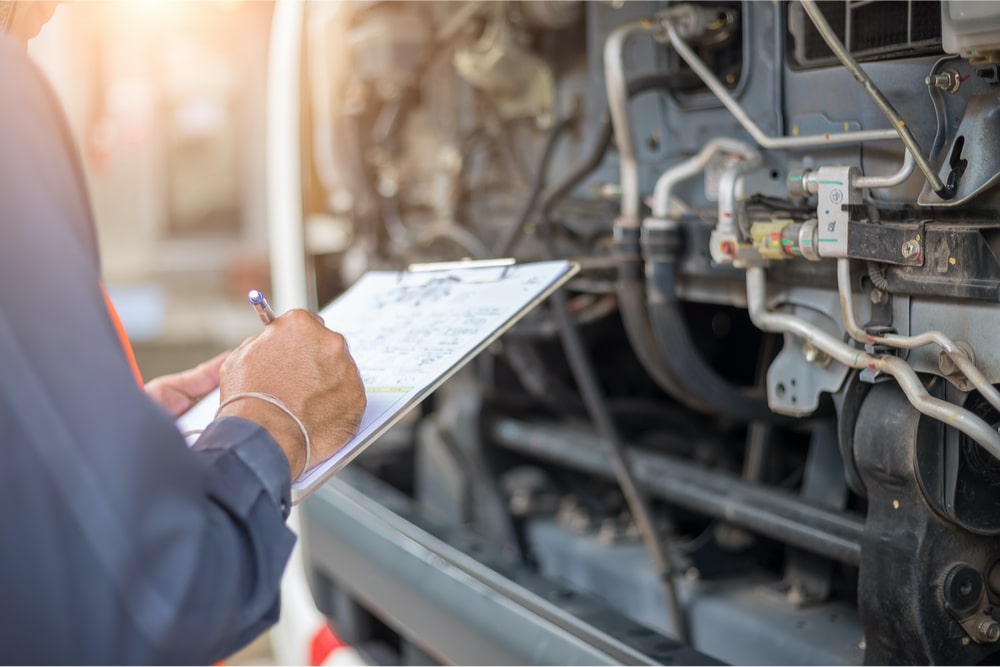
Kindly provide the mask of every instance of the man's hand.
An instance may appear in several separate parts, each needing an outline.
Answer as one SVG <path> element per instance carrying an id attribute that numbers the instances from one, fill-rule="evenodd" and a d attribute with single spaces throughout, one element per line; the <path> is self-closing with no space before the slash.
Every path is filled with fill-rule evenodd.
<path id="1" fill-rule="evenodd" d="M 221 401 L 244 392 L 258 392 L 274 395 L 303 422 L 311 440 L 310 465 L 315 465 L 335 454 L 357 430 L 366 406 L 364 387 L 357 367 L 349 352 L 343 336 L 326 328 L 318 317 L 303 310 L 291 310 L 265 326 L 262 334 L 245 340 L 226 360 L 221 369 Z M 277 407 L 263 401 L 248 398 L 231 403 L 222 409 L 220 416 L 238 416 L 257 422 L 269 431 L 288 457 L 293 480 L 304 472 L 305 443 L 297 424 Z"/>
<path id="2" fill-rule="evenodd" d="M 230 352 L 226 351 L 188 371 L 166 375 L 153 379 L 145 385 L 146 393 L 176 419 L 194 405 L 200 399 L 219 386 L 220 376 L 220 368 Z"/>

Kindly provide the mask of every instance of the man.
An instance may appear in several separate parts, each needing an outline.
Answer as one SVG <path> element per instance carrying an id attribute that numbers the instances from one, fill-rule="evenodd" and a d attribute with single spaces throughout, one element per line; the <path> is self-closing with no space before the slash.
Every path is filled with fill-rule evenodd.
<path id="1" fill-rule="evenodd" d="M 279 580 L 295 538 L 285 526 L 291 481 L 304 470 L 306 439 L 291 415 L 299 417 L 311 441 L 309 459 L 313 465 L 333 454 L 357 428 L 365 403 L 361 379 L 343 340 L 306 311 L 287 312 L 231 353 L 193 371 L 150 382 L 147 392 L 137 385 L 118 339 L 101 289 L 97 247 L 84 182 L 63 116 L 44 78 L 27 58 L 24 39 L 34 35 L 52 10 L 39 3 L 0 4 L 0 83 L 0 474 L 0 661 L 7 663 L 207 663 L 220 660 L 249 641 L 277 619 Z M 173 425 L 174 416 L 214 386 L 219 375 L 224 408 L 191 450 Z M 272 394 L 280 406 L 255 397 L 252 393 Z"/>

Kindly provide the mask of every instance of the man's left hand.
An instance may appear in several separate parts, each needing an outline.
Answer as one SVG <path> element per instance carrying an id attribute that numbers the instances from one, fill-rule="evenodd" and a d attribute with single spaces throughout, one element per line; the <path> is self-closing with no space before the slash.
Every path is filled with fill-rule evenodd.
<path id="1" fill-rule="evenodd" d="M 219 369 L 229 354 L 228 350 L 190 370 L 166 375 L 153 379 L 144 386 L 149 396 L 175 418 L 180 416 L 207 394 L 219 386 Z"/>

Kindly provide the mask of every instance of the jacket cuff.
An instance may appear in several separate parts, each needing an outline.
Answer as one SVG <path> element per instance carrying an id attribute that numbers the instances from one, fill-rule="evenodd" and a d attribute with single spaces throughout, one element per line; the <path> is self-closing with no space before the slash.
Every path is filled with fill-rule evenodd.
<path id="1" fill-rule="evenodd" d="M 279 509 L 283 518 L 287 519 L 291 506 L 291 485 L 289 464 L 283 452 L 276 442 L 264 428 L 252 421 L 237 417 L 222 417 L 209 424 L 192 448 L 209 456 L 214 467 L 233 468 L 226 473 L 238 474 L 235 469 L 243 469 L 258 480 L 259 484 Z M 227 500 L 237 510 L 248 510 L 258 496 L 259 490 L 243 484 L 228 484 L 229 489 L 233 492 Z"/>

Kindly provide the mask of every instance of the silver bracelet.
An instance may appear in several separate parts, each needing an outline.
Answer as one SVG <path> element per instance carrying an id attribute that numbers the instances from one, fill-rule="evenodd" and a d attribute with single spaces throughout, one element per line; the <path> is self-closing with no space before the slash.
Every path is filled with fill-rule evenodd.
<path id="1" fill-rule="evenodd" d="M 309 435 L 306 428 L 301 420 L 278 398 L 270 394 L 255 392 L 244 392 L 228 397 L 225 401 L 221 403 L 215 414 L 215 418 L 218 418 L 222 409 L 228 405 L 238 400 L 249 398 L 259 399 L 273 405 L 281 410 L 293 420 L 300 430 L 305 440 L 305 462 L 302 475 L 308 471 L 310 466 L 310 459 L 311 443 Z"/>

